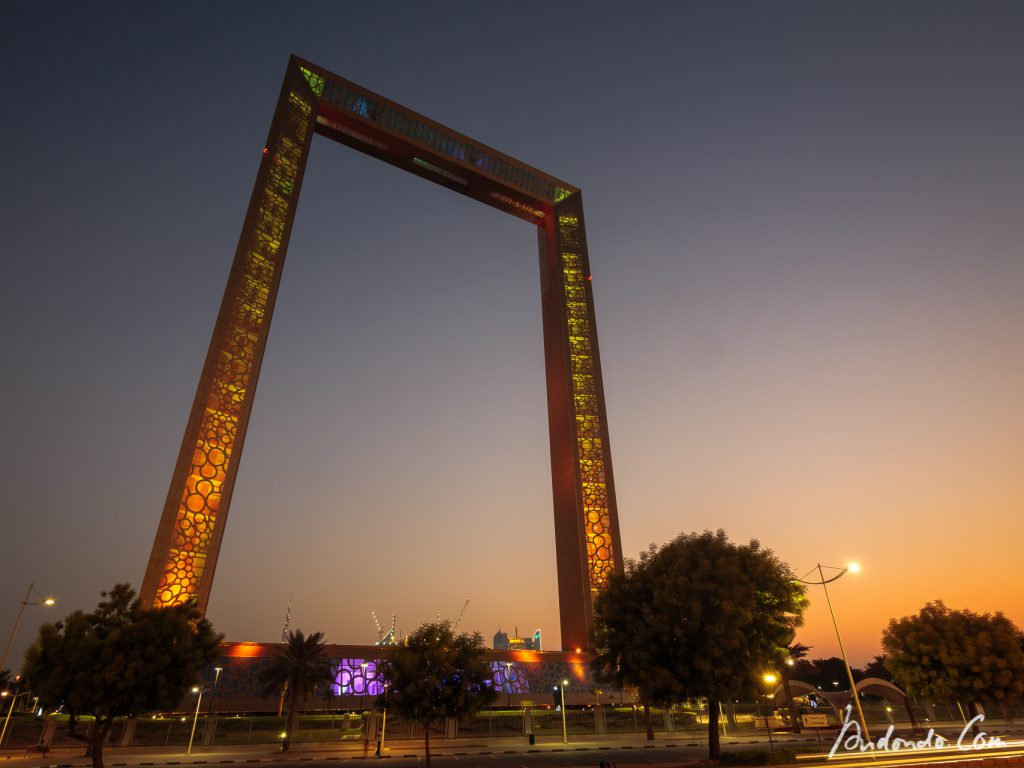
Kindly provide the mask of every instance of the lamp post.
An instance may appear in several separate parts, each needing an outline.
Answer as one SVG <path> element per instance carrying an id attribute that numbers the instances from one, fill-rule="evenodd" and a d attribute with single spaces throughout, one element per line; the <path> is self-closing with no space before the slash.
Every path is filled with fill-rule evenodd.
<path id="1" fill-rule="evenodd" d="M 506 662 L 506 669 L 505 686 L 507 694 L 507 705 L 510 710 L 511 708 L 511 685 L 510 680 L 511 666 L 512 666 L 510 662 Z"/>
<path id="2" fill-rule="evenodd" d="M 851 563 L 845 568 L 839 568 L 828 566 L 822 566 L 819 562 L 814 570 L 818 571 L 820 581 L 808 581 L 804 579 L 798 579 L 802 583 L 810 585 L 822 585 L 832 621 L 835 630 L 845 669 L 850 685 L 851 693 L 863 731 L 864 740 L 870 741 L 870 732 L 865 718 L 856 686 L 842 640 L 835 613 L 831 603 L 827 587 L 828 584 L 836 581 L 848 572 L 857 573 L 861 567 L 856 563 Z M 824 567 L 839 571 L 835 576 L 825 579 L 823 572 Z M 838 687 L 837 680 L 834 684 Z"/>
<path id="3" fill-rule="evenodd" d="M 563 743 L 567 745 L 567 729 L 565 705 L 564 690 L 569 683 L 568 679 L 563 679 L 562 684 L 558 689 L 560 693 L 561 708 L 563 732 Z"/>
<path id="4" fill-rule="evenodd" d="M 187 755 L 191 754 L 198 718 L 202 696 L 206 689 L 199 687 L 192 687 L 192 693 L 198 693 L 198 697 L 195 711 L 194 718 L 187 750 Z"/>
<path id="5" fill-rule="evenodd" d="M 0 659 L 0 670 L 4 670 L 13 643 L 21 622 L 25 607 L 31 605 L 40 605 L 51 606 L 55 604 L 56 600 L 52 597 L 46 597 L 36 591 L 33 583 L 30 584 L 24 598 L 20 603 L 19 611 L 2 656 Z M 33 591 L 41 598 L 37 601 L 29 601 Z"/>
<path id="6" fill-rule="evenodd" d="M 222 667 L 215 667 L 215 675 L 213 684 L 210 690 L 208 709 L 208 714 L 207 712 L 208 719 L 211 717 L 213 712 L 214 698 L 215 691 L 219 681 L 219 678 L 223 669 Z"/>
<path id="7" fill-rule="evenodd" d="M 772 673 L 765 673 L 762 679 L 769 688 L 769 692 L 768 696 L 771 702 L 769 707 L 767 716 L 765 718 L 765 723 L 768 735 L 770 746 L 770 751 L 774 752 L 774 746 L 771 728 L 771 719 L 773 715 L 774 707 L 774 697 L 771 692 L 770 686 L 774 685 L 778 681 L 778 677 Z"/>
<path id="8" fill-rule="evenodd" d="M 379 759 L 383 755 L 385 740 L 386 725 L 387 715 L 388 695 L 390 683 L 385 681 L 384 686 L 384 706 L 382 716 L 382 721 L 379 741 L 377 747 L 377 753 L 376 755 Z"/>
<path id="9" fill-rule="evenodd" d="M 790 733 L 801 733 L 801 728 L 800 717 L 793 697 L 790 682 L 793 667 L 797 663 L 791 654 L 785 659 L 784 666 L 780 669 L 781 679 L 790 721 Z"/>

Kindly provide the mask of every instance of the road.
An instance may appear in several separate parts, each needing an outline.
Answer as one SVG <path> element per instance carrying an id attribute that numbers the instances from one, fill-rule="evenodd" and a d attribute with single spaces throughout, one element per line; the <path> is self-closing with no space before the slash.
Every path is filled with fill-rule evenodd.
<path id="1" fill-rule="evenodd" d="M 444 742 L 432 746 L 432 768 L 557 768 L 573 766 L 597 767 L 602 761 L 614 763 L 620 768 L 627 765 L 678 765 L 707 758 L 707 744 L 694 741 L 662 739 L 652 743 L 593 740 L 571 742 L 567 745 L 551 743 L 528 747 L 519 740 L 493 744 Z M 351 768 L 422 768 L 423 758 L 422 742 L 396 742 L 386 750 L 384 759 L 375 758 L 371 747 L 369 756 L 363 757 L 362 748 L 343 749 L 296 745 L 288 755 L 265 748 L 198 751 L 187 757 L 182 751 L 105 749 L 105 768 L 220 766 L 250 766 L 260 763 L 278 768 L 311 768 L 311 763 L 319 767 L 344 766 Z M 46 757 L 11 753 L 3 763 L 13 768 L 84 768 L 91 762 L 77 749 L 55 752 Z M 747 743 L 729 741 L 722 743 L 727 750 L 741 746 L 768 748 L 768 741 Z"/>
<path id="2" fill-rule="evenodd" d="M 601 762 L 612 763 L 618 768 L 637 766 L 670 768 L 707 759 L 707 745 L 690 734 L 672 736 L 659 734 L 657 741 L 580 737 L 566 745 L 549 741 L 530 748 L 520 739 L 504 739 L 488 744 L 468 740 L 460 742 L 443 741 L 432 748 L 432 768 L 598 768 Z M 364 755 L 360 743 L 341 748 L 337 745 L 296 745 L 293 752 L 284 754 L 267 746 L 195 750 L 191 756 L 164 748 L 147 750 L 108 748 L 105 752 L 105 768 L 189 768 L 193 766 L 251 768 L 261 763 L 271 768 L 422 768 L 423 758 L 422 742 L 404 741 L 391 744 L 382 759 Z M 46 757 L 8 753 L 3 763 L 11 768 L 85 768 L 92 763 L 77 749 L 57 751 Z M 876 767 L 981 757 L 979 753 L 964 754 L 953 751 L 943 754 L 906 752 L 899 755 L 876 754 L 869 764 Z M 824 764 L 823 753 L 817 751 L 818 740 L 805 734 L 799 736 L 777 735 L 774 739 L 774 748 L 786 747 L 818 753 L 818 757 L 810 755 L 801 768 Z M 744 738 L 723 738 L 723 750 L 768 749 L 772 746 L 763 734 L 748 733 Z M 1002 752 L 1007 755 L 1024 755 L 1020 732 L 1012 726 L 999 729 L 1012 743 Z M 830 748 L 835 734 L 822 733 L 824 752 Z"/>

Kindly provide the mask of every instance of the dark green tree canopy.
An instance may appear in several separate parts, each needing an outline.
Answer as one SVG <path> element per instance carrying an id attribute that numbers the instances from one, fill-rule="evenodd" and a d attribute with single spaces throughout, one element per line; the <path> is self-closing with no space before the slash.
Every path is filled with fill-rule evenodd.
<path id="1" fill-rule="evenodd" d="M 1024 695 L 1024 654 L 1021 631 L 1001 612 L 981 614 L 966 610 L 951 610 L 940 600 L 925 605 L 918 614 L 890 621 L 882 639 L 886 667 L 890 670 L 897 683 L 910 693 L 936 698 L 950 698 L 973 702 L 985 701 L 1001 703 Z"/>
<path id="2" fill-rule="evenodd" d="M 379 662 L 378 670 L 385 681 L 386 690 L 378 699 L 378 705 L 416 722 L 424 728 L 425 766 L 430 767 L 430 727 L 447 719 L 470 716 L 493 701 L 496 696 L 490 665 L 485 656 L 484 642 L 480 632 L 456 634 L 449 620 L 422 624 L 401 644 L 388 649 L 387 658 Z"/>
<path id="3" fill-rule="evenodd" d="M 807 603 L 805 591 L 788 566 L 754 540 L 745 546 L 731 543 L 721 529 L 715 533 L 684 534 L 660 548 L 653 546 L 636 560 L 628 562 L 625 573 L 614 575 L 607 591 L 596 600 L 598 668 L 616 682 L 636 685 L 651 702 L 668 702 L 703 696 L 722 700 L 757 683 L 762 673 L 784 662 Z"/>
<path id="4" fill-rule="evenodd" d="M 388 687 L 387 704 L 406 718 L 425 724 L 443 721 L 447 718 L 468 716 L 491 703 L 497 695 L 492 686 L 492 671 L 484 653 L 484 642 L 480 633 L 456 634 L 448 620 L 423 624 L 409 636 L 406 643 L 389 649 L 388 658 L 380 662 L 379 670 Z"/>
<path id="5" fill-rule="evenodd" d="M 669 703 L 703 696 L 715 702 L 755 689 L 762 674 L 784 662 L 806 604 L 805 591 L 788 566 L 754 540 L 746 545 L 732 544 L 721 530 L 682 535 L 660 548 L 653 545 L 636 560 L 627 561 L 625 572 L 613 576 L 606 591 L 596 600 L 595 669 L 601 677 L 620 685 L 635 685 L 646 703 Z M 717 743 L 717 723 L 711 756 Z"/>
<path id="6" fill-rule="evenodd" d="M 93 716 L 98 720 L 93 735 L 106 734 L 114 717 L 176 709 L 203 669 L 213 661 L 221 638 L 191 604 L 159 609 L 143 609 L 129 584 L 117 584 L 90 614 L 77 610 L 56 624 L 45 624 L 26 653 L 24 676 L 45 709 L 62 706 L 71 719 L 71 732 L 73 736 L 76 717 Z M 94 744 L 94 763 L 102 766 L 101 742 Z"/>
<path id="7" fill-rule="evenodd" d="M 890 671 L 886 665 L 886 657 L 883 655 L 877 655 L 862 669 L 863 677 L 870 677 L 879 678 L 892 683 L 892 676 Z M 861 670 L 853 669 L 855 680 L 859 679 L 856 673 Z"/>
<path id="8" fill-rule="evenodd" d="M 809 659 L 804 658 L 797 661 L 791 670 L 792 678 L 819 687 L 824 691 L 847 690 L 849 686 L 848 678 L 845 665 L 842 658 L 836 657 Z M 851 672 L 856 682 L 867 676 L 862 669 L 851 666 Z"/>

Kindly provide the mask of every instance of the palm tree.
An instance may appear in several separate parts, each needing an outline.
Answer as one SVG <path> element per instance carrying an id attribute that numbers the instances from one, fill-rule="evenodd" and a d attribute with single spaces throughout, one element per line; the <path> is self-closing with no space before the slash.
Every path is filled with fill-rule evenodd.
<path id="1" fill-rule="evenodd" d="M 795 703 L 789 686 L 790 674 L 790 668 L 795 665 L 797 661 L 806 657 L 810 647 L 800 643 L 792 643 L 787 648 L 788 656 L 781 670 L 781 675 L 785 697 L 788 704 L 790 714 L 792 733 L 801 733 L 801 727 Z"/>
<path id="2" fill-rule="evenodd" d="M 259 678 L 264 687 L 264 696 L 271 696 L 284 691 L 288 698 L 288 710 L 282 751 L 288 751 L 294 733 L 299 702 L 319 685 L 329 681 L 333 675 L 332 663 L 325 655 L 325 645 L 322 632 L 316 632 L 305 638 L 301 630 L 287 633 L 286 640 L 272 659 L 269 666 L 260 673 Z"/>
<path id="3" fill-rule="evenodd" d="M 11 671 L 12 670 L 4 669 L 0 671 L 0 690 L 7 691 L 14 681 Z"/>

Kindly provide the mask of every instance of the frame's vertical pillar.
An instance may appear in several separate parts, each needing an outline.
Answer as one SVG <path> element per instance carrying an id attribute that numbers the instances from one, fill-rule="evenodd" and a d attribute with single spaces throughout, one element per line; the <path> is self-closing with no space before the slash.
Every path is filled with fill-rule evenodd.
<path id="1" fill-rule="evenodd" d="M 206 609 L 263 355 L 316 117 L 316 78 L 308 82 L 293 59 L 285 77 L 226 288 L 139 596 L 144 605 L 166 607 L 196 598 L 201 612 Z"/>
<path id="2" fill-rule="evenodd" d="M 578 192 L 557 203 L 539 231 L 541 277 L 558 582 L 562 645 L 564 649 L 590 648 L 593 597 L 606 586 L 609 575 L 622 567 L 621 549 L 600 364 L 581 197 Z"/>

